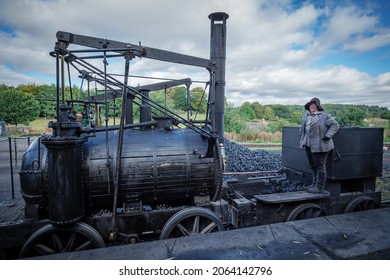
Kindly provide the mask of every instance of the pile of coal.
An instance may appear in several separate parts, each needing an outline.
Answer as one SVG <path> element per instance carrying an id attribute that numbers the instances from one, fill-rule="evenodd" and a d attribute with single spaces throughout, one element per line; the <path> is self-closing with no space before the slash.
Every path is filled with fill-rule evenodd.
<path id="1" fill-rule="evenodd" d="M 247 172 L 266 171 L 270 171 L 279 170 L 281 166 L 281 157 L 280 153 L 275 152 L 271 152 L 264 150 L 259 149 L 255 150 L 251 150 L 243 146 L 233 142 L 225 138 L 224 142 L 226 161 L 225 172 Z"/>
<path id="2" fill-rule="evenodd" d="M 225 139 L 224 143 L 226 160 L 225 173 L 245 172 L 270 171 L 281 171 L 281 152 L 272 152 L 260 149 L 255 150 L 251 150 L 241 145 Z M 278 172 L 273 173 L 268 173 L 268 188 L 263 190 L 261 194 L 266 194 L 286 192 L 301 191 L 305 190 L 306 186 L 301 182 L 293 182 L 287 179 Z M 231 174 L 227 175 L 225 174 L 224 179 L 227 180 L 232 180 L 236 176 Z M 247 177 L 261 177 L 261 175 L 252 174 Z"/>

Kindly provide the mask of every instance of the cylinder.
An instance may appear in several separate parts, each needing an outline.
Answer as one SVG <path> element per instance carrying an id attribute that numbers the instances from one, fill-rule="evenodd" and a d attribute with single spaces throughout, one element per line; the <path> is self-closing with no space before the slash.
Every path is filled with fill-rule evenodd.
<path id="1" fill-rule="evenodd" d="M 82 218 L 84 213 L 82 176 L 83 158 L 83 144 L 84 140 L 80 138 L 73 139 L 59 138 L 54 137 L 52 138 L 42 139 L 42 143 L 46 146 L 47 150 L 48 182 L 48 193 L 49 215 L 49 219 L 52 224 L 60 226 L 68 225 L 77 222 Z"/>

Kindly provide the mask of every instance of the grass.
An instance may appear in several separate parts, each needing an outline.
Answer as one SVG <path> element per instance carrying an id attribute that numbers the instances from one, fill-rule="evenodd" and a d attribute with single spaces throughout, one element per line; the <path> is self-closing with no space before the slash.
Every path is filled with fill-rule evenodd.
<path id="1" fill-rule="evenodd" d="M 30 133 L 33 134 L 40 134 L 45 133 L 50 131 L 49 127 L 48 129 L 48 124 L 50 120 L 54 121 L 54 119 L 40 118 L 37 119 L 29 123 L 30 129 Z"/>

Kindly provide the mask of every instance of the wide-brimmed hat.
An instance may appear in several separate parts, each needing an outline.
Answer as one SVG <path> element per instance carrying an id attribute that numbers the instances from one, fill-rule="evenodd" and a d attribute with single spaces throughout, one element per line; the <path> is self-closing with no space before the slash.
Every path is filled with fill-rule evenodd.
<path id="1" fill-rule="evenodd" d="M 313 98 L 307 103 L 306 103 L 304 107 L 305 107 L 305 109 L 309 111 L 310 104 L 314 103 L 314 105 L 315 103 L 319 111 L 323 111 L 323 108 L 321 107 L 320 100 L 317 98 L 315 97 Z"/>

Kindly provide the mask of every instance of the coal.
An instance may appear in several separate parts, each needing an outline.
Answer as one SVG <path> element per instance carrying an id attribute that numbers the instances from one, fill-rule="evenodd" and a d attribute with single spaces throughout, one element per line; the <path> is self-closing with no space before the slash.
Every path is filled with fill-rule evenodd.
<path id="1" fill-rule="evenodd" d="M 224 140 L 225 153 L 226 159 L 225 172 L 246 172 L 269 171 L 273 171 L 281 169 L 281 154 L 277 152 L 271 152 L 263 149 L 251 150 L 243 146 L 233 142 L 227 139 Z"/>
<path id="2" fill-rule="evenodd" d="M 281 164 L 281 152 L 271 152 L 263 149 L 251 150 L 243 146 L 226 139 L 224 142 L 226 161 L 225 168 L 225 173 L 251 172 L 274 171 L 262 176 L 269 177 L 269 188 L 263 190 L 261 194 L 266 194 L 299 191 L 305 190 L 305 185 L 301 182 L 296 181 L 294 182 L 287 179 L 283 176 L 281 176 L 282 165 Z M 224 178 L 226 181 L 233 180 L 237 177 L 233 174 L 225 174 Z M 250 177 L 263 177 L 255 173 L 253 175 L 249 174 L 246 176 Z"/>

